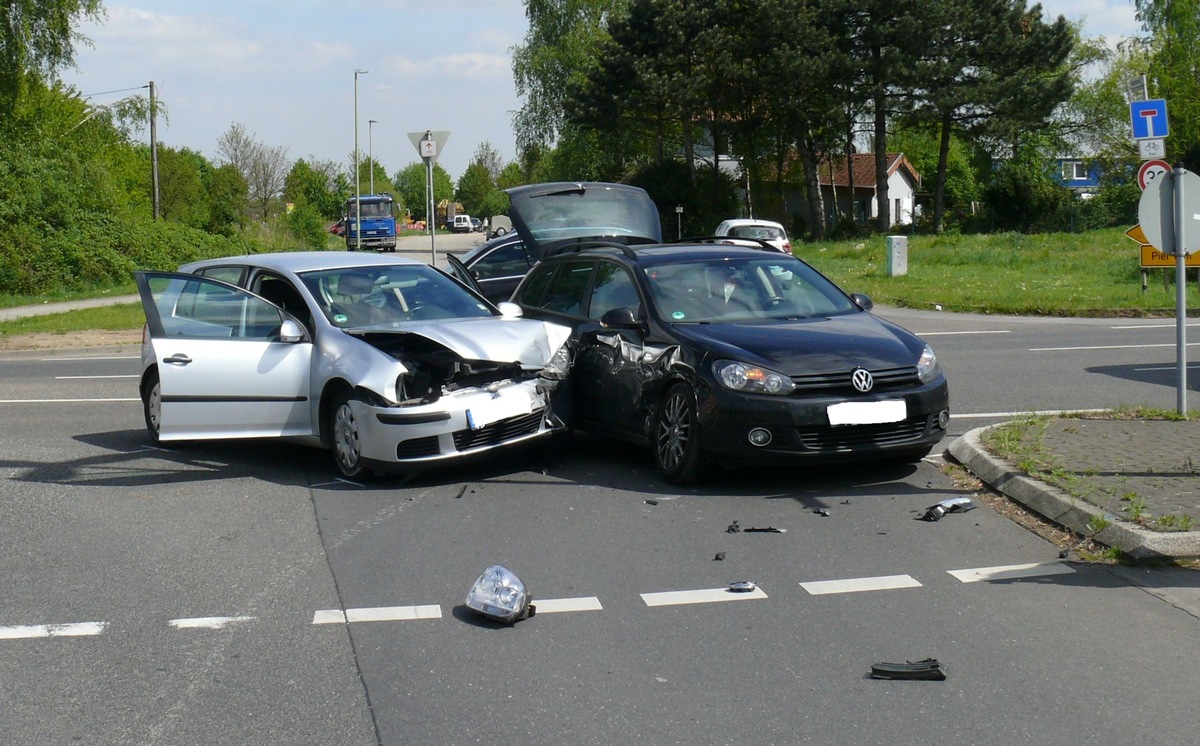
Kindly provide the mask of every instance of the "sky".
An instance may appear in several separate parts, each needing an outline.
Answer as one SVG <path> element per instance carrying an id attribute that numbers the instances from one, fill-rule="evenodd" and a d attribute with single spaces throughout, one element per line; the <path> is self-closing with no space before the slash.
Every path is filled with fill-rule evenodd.
<path id="1" fill-rule="evenodd" d="M 507 161 L 517 158 L 511 116 L 520 106 L 512 76 L 511 49 L 523 42 L 527 29 L 524 0 L 241 0 L 128 0 L 105 3 L 105 20 L 81 25 L 78 30 L 92 43 L 76 45 L 76 69 L 65 69 L 60 76 L 96 105 L 107 105 L 129 95 L 147 95 L 141 88 L 153 80 L 168 117 L 156 127 L 160 144 L 196 150 L 217 163 L 217 141 L 236 122 L 265 146 L 284 146 L 290 159 L 330 160 L 350 166 L 355 145 L 355 94 L 357 89 L 358 147 L 371 155 L 391 174 L 420 159 L 407 134 L 437 129 L 451 133 L 437 161 L 457 181 L 482 143 L 487 142 Z M 1139 32 L 1131 0 L 1043 0 L 1044 16 L 1083 21 L 1085 36 L 1104 36 L 1111 42 Z"/>

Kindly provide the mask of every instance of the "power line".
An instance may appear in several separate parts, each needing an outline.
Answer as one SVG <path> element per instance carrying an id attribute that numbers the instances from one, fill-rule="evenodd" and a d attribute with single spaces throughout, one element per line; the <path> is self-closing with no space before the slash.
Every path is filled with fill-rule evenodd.
<path id="1" fill-rule="evenodd" d="M 97 96 L 112 94 L 145 89 L 149 87 L 149 85 L 142 85 L 142 86 L 106 91 L 90 94 L 85 94 L 82 98 L 89 98 Z"/>

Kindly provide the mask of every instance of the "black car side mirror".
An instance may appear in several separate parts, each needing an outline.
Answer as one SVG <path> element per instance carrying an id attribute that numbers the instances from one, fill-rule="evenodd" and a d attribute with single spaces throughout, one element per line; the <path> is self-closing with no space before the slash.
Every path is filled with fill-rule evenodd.
<path id="1" fill-rule="evenodd" d="M 850 297 L 859 307 L 866 311 L 870 311 L 873 307 L 873 301 L 869 296 L 863 293 L 852 293 Z"/>
<path id="2" fill-rule="evenodd" d="M 602 315 L 600 321 L 601 325 L 607 328 L 626 329 L 636 328 L 640 327 L 640 323 L 634 313 L 633 309 L 626 307 L 620 307 L 611 309 Z"/>

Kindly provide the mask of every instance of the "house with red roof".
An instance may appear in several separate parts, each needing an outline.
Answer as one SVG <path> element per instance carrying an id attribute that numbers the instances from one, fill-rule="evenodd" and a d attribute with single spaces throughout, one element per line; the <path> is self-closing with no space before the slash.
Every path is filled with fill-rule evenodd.
<path id="1" fill-rule="evenodd" d="M 833 207 L 837 205 L 836 214 L 848 214 L 851 208 L 859 225 L 871 223 L 878 216 L 875 158 L 874 153 L 855 153 L 848 158 L 844 155 L 821 159 L 818 169 L 818 176 L 827 215 L 835 214 Z M 916 207 L 915 196 L 920 184 L 920 175 L 902 153 L 888 153 L 888 195 L 892 225 L 907 225 L 913 223 Z"/>

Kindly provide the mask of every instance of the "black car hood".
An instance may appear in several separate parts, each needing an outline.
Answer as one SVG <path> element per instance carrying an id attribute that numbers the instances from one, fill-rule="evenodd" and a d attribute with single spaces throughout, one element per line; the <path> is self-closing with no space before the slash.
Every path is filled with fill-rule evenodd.
<path id="1" fill-rule="evenodd" d="M 865 312 L 838 316 L 782 322 L 729 324 L 713 323 L 673 325 L 679 337 L 709 350 L 708 359 L 726 358 L 764 366 L 787 375 L 800 375 L 843 372 L 859 366 L 873 370 L 915 365 L 925 344 L 910 332 Z"/>
<path id="2" fill-rule="evenodd" d="M 662 239 L 661 225 L 656 205 L 643 189 L 626 184 L 599 182 L 555 182 L 520 186 L 506 190 L 511 202 L 510 216 L 515 229 L 537 258 L 543 258 L 563 246 L 594 240 L 610 240 L 623 243 L 660 243 Z"/>

